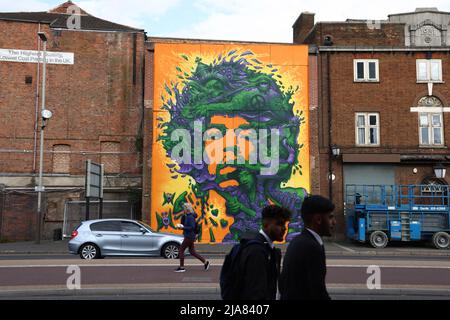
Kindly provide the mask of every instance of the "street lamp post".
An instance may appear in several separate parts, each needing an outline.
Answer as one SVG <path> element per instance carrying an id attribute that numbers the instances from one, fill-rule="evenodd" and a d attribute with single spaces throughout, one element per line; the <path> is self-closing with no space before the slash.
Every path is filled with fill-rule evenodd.
<path id="1" fill-rule="evenodd" d="M 36 243 L 40 244 L 41 240 L 42 220 L 42 193 L 44 192 L 43 181 L 43 164 L 44 142 L 44 132 L 47 120 L 51 118 L 51 113 L 46 108 L 46 66 L 47 44 L 47 38 L 44 32 L 39 32 L 38 35 L 40 39 L 43 43 L 43 60 L 42 89 L 42 98 L 41 107 L 42 123 L 40 133 L 40 152 L 39 175 L 38 186 L 36 189 L 38 193 L 37 223 L 36 226 L 37 230 L 36 237 Z"/>

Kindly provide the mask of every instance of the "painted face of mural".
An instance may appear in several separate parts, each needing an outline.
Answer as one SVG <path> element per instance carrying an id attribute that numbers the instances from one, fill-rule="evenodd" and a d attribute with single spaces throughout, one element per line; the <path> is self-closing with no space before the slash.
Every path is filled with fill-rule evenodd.
<path id="1" fill-rule="evenodd" d="M 195 181 L 186 192 L 178 192 L 173 211 L 176 216 L 178 210 L 177 203 L 187 202 L 190 198 L 198 202 L 198 212 L 204 227 L 209 226 L 210 241 L 214 242 L 212 227 L 228 228 L 228 233 L 222 241 L 229 242 L 238 240 L 243 232 L 256 231 L 261 227 L 261 209 L 267 205 L 274 204 L 286 207 L 295 213 L 289 228 L 291 238 L 302 229 L 302 224 L 297 214 L 307 190 L 300 188 L 282 188 L 282 184 L 289 181 L 293 173 L 302 173 L 302 167 L 298 162 L 298 155 L 303 146 L 298 143 L 301 125 L 306 120 L 299 114 L 294 114 L 293 88 L 288 90 L 281 85 L 274 74 L 261 72 L 261 62 L 253 58 L 253 53 L 248 51 L 240 54 L 237 49 L 226 55 L 219 55 L 214 63 L 207 64 L 198 58 L 191 74 L 186 76 L 183 89 L 176 85 L 170 88 L 166 87 L 166 91 L 173 93 L 175 99 L 167 102 L 166 108 L 170 113 L 170 120 L 162 125 L 164 134 L 159 137 L 169 158 L 176 159 L 174 150 L 179 146 L 179 141 L 172 139 L 174 132 L 181 129 L 195 137 L 196 124 L 201 123 L 203 139 L 200 144 L 202 157 L 201 161 L 177 161 L 178 168 L 170 169 L 179 175 L 191 177 Z M 210 215 L 212 192 L 225 200 L 226 215 L 233 217 L 234 221 L 231 226 L 227 226 L 222 220 L 220 225 L 213 220 L 217 213 Z M 197 154 L 199 144 L 193 140 L 183 142 L 185 158 Z"/>
<path id="2" fill-rule="evenodd" d="M 205 141 L 205 150 L 208 160 L 208 171 L 211 176 L 215 176 L 219 187 L 225 190 L 234 187 L 238 187 L 242 184 L 246 184 L 250 177 L 244 165 L 238 163 L 238 156 L 245 162 L 250 162 L 250 156 L 256 152 L 254 142 L 246 138 L 248 130 L 249 122 L 243 118 L 238 116 L 231 117 L 223 116 L 212 117 L 207 131 L 208 135 L 219 137 L 219 139 Z M 216 150 L 221 150 L 218 156 Z"/>

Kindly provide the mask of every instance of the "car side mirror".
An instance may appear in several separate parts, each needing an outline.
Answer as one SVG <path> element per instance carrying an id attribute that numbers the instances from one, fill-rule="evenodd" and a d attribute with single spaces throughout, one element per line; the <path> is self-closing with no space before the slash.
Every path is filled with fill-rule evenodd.
<path id="1" fill-rule="evenodd" d="M 141 230 L 142 234 L 145 234 L 149 233 L 146 229 L 142 228 L 140 228 L 140 232 Z"/>

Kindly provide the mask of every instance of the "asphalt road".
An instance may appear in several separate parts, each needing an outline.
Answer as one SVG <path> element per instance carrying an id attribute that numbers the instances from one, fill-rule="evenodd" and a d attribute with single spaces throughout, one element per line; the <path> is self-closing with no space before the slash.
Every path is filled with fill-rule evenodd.
<path id="1" fill-rule="evenodd" d="M 214 284 L 219 282 L 220 267 L 212 267 L 209 273 L 202 272 L 199 267 L 193 268 L 183 275 L 173 273 L 173 268 L 166 266 L 142 266 L 138 267 L 118 266 L 116 267 L 81 267 L 82 277 L 82 285 L 152 284 L 168 284 L 191 283 Z M 64 284 L 67 280 L 66 268 L 56 267 L 42 267 L 38 268 L 1 268 L 0 286 L 47 286 Z M 450 269 L 382 268 L 382 279 L 384 285 L 406 285 L 450 286 Z M 328 276 L 327 281 L 331 283 L 364 285 L 367 280 L 367 269 L 359 267 L 332 267 L 328 268 Z"/>
<path id="2" fill-rule="evenodd" d="M 161 284 L 215 284 L 219 283 L 220 266 L 213 265 L 209 272 L 205 272 L 202 266 L 188 266 L 188 271 L 182 274 L 174 273 L 175 266 L 166 264 L 159 265 L 155 264 L 135 265 L 127 263 L 116 265 L 103 265 L 80 266 L 82 286 L 104 285 Z M 10 267 L 0 266 L 0 287 L 35 286 L 55 286 L 64 285 L 68 280 L 67 267 L 57 264 L 48 266 L 33 266 L 14 265 Z M 428 266 L 387 266 L 381 268 L 382 284 L 391 286 L 395 285 L 410 286 L 450 286 L 450 267 Z M 354 285 L 365 285 L 368 278 L 367 267 L 360 264 L 346 264 L 338 265 L 334 262 L 328 268 L 327 282 L 331 284 Z"/>
<path id="3" fill-rule="evenodd" d="M 41 259 L 37 255 L 34 259 L 8 259 L 0 261 L 0 299 L 109 299 L 158 300 L 163 299 L 178 300 L 191 299 L 189 300 L 219 299 L 218 289 L 219 275 L 223 259 L 214 259 L 210 270 L 206 273 L 200 264 L 191 258 L 187 260 L 187 272 L 181 274 L 173 273 L 178 262 L 161 259 L 108 259 L 92 261 L 84 261 L 72 256 L 61 259 Z M 406 260 L 399 257 L 387 259 L 371 259 L 328 259 L 328 270 L 327 283 L 334 298 L 345 300 L 354 299 L 365 300 L 388 299 L 450 299 L 450 262 L 448 258 Z M 373 265 L 380 266 L 382 291 L 369 292 L 366 284 L 370 275 L 367 268 Z M 69 266 L 79 266 L 82 291 L 68 291 L 66 285 L 71 274 L 67 273 Z M 54 291 L 59 289 L 62 294 Z"/>
<path id="4" fill-rule="evenodd" d="M 376 255 L 353 255 L 343 256 L 339 254 L 334 254 L 332 253 L 327 255 L 327 259 L 342 259 L 344 258 L 348 260 L 397 260 L 406 261 L 404 260 L 413 261 L 436 261 L 437 259 L 441 261 L 450 261 L 450 256 L 419 256 L 403 255 L 399 253 L 395 255 L 387 255 L 385 256 L 380 254 Z M 66 254 L 0 254 L 0 261 L 6 261 L 11 260 L 18 261 L 47 260 L 54 260 L 81 261 L 77 256 Z M 226 254 L 207 254 L 203 255 L 209 259 L 223 259 Z M 147 260 L 149 261 L 161 259 L 157 257 L 134 257 L 135 260 Z M 125 260 L 129 258 L 113 257 L 107 257 L 103 260 Z"/>
<path id="5" fill-rule="evenodd" d="M 198 301 L 205 300 L 209 301 L 214 300 L 221 300 L 220 294 L 196 294 L 162 295 L 161 294 L 155 295 L 150 294 L 142 295 L 131 294 L 121 295 L 93 295 L 78 297 L 71 297 L 70 300 L 81 301 L 93 300 L 98 301 L 106 300 L 131 301 L 146 301 L 150 300 L 154 301 L 177 300 Z M 413 295 L 407 295 L 387 294 L 374 296 L 369 294 L 333 294 L 331 291 L 330 295 L 332 300 L 347 301 L 352 301 L 356 300 L 361 301 L 372 301 L 383 300 L 397 301 L 401 300 L 410 301 L 433 301 L 438 300 L 447 301 L 450 299 L 448 296 L 438 295 L 425 295 L 421 294 Z M 61 300 L 61 296 L 57 295 L 52 296 L 40 296 L 42 297 L 26 296 L 12 297 L 7 300 L 26 300 L 53 301 Z"/>
<path id="6" fill-rule="evenodd" d="M 220 294 L 200 295 L 184 294 L 186 295 L 132 295 L 129 294 L 125 295 L 120 295 L 116 296 L 110 295 L 94 295 L 86 297 L 71 297 L 70 300 L 81 301 L 107 301 L 111 300 L 124 301 L 164 301 L 169 300 L 173 301 L 175 300 L 198 301 L 204 300 L 208 301 L 217 300 L 222 300 Z M 449 296 L 441 295 L 425 295 L 421 294 L 415 295 L 406 295 L 388 294 L 375 296 L 368 294 L 333 294 L 331 291 L 330 295 L 331 299 L 337 301 L 446 301 L 450 300 Z M 23 300 L 56 301 L 61 300 L 61 296 L 48 296 L 36 298 L 36 297 L 22 297 L 14 297 L 7 300 Z"/>

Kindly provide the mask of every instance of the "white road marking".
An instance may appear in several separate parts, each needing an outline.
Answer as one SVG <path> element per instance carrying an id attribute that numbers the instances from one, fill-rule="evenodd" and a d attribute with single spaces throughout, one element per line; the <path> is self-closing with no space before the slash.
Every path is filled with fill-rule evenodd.
<path id="1" fill-rule="evenodd" d="M 109 267 L 115 267 L 113 268 L 122 267 L 176 267 L 179 265 L 173 264 L 106 264 L 84 265 L 82 264 L 77 266 L 81 268 Z M 78 264 L 61 264 L 57 265 L 8 265 L 0 266 L 0 269 L 4 269 L 11 268 L 9 269 L 22 268 L 66 268 L 71 265 L 76 265 Z M 416 266 L 394 265 L 387 265 L 377 264 L 381 268 L 386 268 L 409 269 L 449 269 L 450 271 L 450 266 Z M 326 266 L 329 268 L 366 268 L 370 266 L 369 264 L 361 265 L 330 264 Z M 187 264 L 186 267 L 190 267 L 203 268 L 203 265 L 193 264 Z M 217 267 L 221 267 L 223 264 L 211 264 L 211 266 Z"/>
<path id="2" fill-rule="evenodd" d="M 346 247 L 338 244 L 337 243 L 333 243 L 334 245 L 348 252 L 355 253 L 356 253 L 356 251 L 352 249 Z"/>
<path id="3" fill-rule="evenodd" d="M 450 269 L 450 266 L 411 266 L 391 265 L 376 265 L 382 268 L 387 268 L 408 269 Z M 327 267 L 336 268 L 367 268 L 370 266 L 368 265 L 327 265 Z"/>
<path id="4" fill-rule="evenodd" d="M 76 265 L 81 268 L 88 267 L 90 268 L 95 267 L 176 267 L 180 265 L 174 264 L 102 264 L 88 265 L 82 264 L 78 265 L 76 264 L 53 265 L 8 265 L 0 266 L 0 268 L 60 268 L 64 268 L 68 267 L 72 265 Z M 196 267 L 203 268 L 203 265 L 193 265 L 185 264 L 185 267 Z M 222 264 L 211 264 L 211 266 L 222 266 Z"/>

